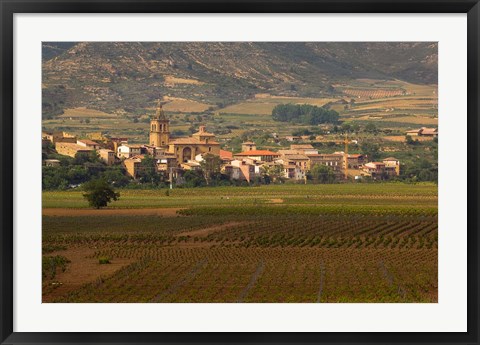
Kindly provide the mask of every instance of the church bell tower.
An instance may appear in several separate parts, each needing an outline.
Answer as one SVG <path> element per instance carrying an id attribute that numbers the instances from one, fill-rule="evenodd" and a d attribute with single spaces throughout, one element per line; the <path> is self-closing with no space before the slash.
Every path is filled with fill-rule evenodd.
<path id="1" fill-rule="evenodd" d="M 160 147 L 168 145 L 170 139 L 169 134 L 170 136 L 169 127 L 169 121 L 166 117 L 162 108 L 161 100 L 158 100 L 158 103 L 155 116 L 152 119 L 150 123 L 150 138 L 149 143 L 151 146 Z"/>

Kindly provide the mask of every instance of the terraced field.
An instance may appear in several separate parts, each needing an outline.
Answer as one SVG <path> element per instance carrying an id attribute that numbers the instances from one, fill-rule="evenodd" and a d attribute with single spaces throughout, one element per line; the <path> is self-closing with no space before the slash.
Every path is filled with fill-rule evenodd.
<path id="1" fill-rule="evenodd" d="M 163 191 L 121 191 L 120 202 L 104 210 L 87 210 L 79 192 L 44 192 L 43 241 L 44 265 L 43 302 L 318 302 L 437 302 L 438 227 L 437 218 L 437 187 L 430 184 L 391 184 L 315 185 L 296 185 L 226 188 L 175 189 L 167 197 Z"/>

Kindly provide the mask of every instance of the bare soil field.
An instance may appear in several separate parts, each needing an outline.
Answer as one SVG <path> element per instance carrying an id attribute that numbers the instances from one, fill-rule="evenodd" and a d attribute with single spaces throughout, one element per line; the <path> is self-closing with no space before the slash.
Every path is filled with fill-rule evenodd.
<path id="1" fill-rule="evenodd" d="M 114 114 L 111 114 L 96 110 L 83 107 L 78 107 L 80 108 L 66 109 L 65 108 L 64 114 L 60 115 L 59 118 L 113 118 L 118 117 Z"/>
<path id="2" fill-rule="evenodd" d="M 73 291 L 88 283 L 93 282 L 99 278 L 109 276 L 113 274 L 121 268 L 133 262 L 133 259 L 125 258 L 116 258 L 108 264 L 100 264 L 98 258 L 94 257 L 95 250 L 91 248 L 73 248 L 68 250 L 51 253 L 52 256 L 59 255 L 66 256 L 70 261 L 66 268 L 65 272 L 58 271 L 54 280 L 50 281 L 46 281 L 42 298 L 43 302 L 50 302 L 63 295 Z"/>

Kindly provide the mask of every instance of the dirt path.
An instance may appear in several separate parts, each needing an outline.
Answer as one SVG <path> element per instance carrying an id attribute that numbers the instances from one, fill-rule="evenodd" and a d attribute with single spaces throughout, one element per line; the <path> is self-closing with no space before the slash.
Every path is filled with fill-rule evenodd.
<path id="1" fill-rule="evenodd" d="M 177 234 L 176 237 L 182 236 L 201 237 L 205 237 L 212 233 L 224 230 L 228 228 L 249 223 L 249 222 L 242 221 L 244 222 L 238 221 L 234 222 L 229 222 L 224 224 L 213 226 L 206 228 L 183 232 Z"/>
<path id="2" fill-rule="evenodd" d="M 61 255 L 72 261 L 67 264 L 67 268 L 65 272 L 58 272 L 53 280 L 45 280 L 49 285 L 58 284 L 55 289 L 48 288 L 43 290 L 48 292 L 42 296 L 42 302 L 51 302 L 57 298 L 77 289 L 87 283 L 95 281 L 98 277 L 111 275 L 121 268 L 133 262 L 135 259 L 112 259 L 110 264 L 99 264 L 98 259 L 86 257 L 93 254 L 95 250 L 89 249 L 73 249 L 70 250 L 46 254 L 49 256 Z"/>
<path id="3" fill-rule="evenodd" d="M 174 217 L 178 216 L 177 211 L 185 208 L 143 208 L 121 209 L 87 209 L 53 208 L 44 208 L 41 213 L 45 216 L 101 216 L 124 215 L 155 215 L 167 217 Z"/>
<path id="4" fill-rule="evenodd" d="M 284 203 L 284 199 L 278 198 L 274 199 L 271 199 L 269 200 L 271 204 L 272 203 L 276 204 L 280 203 Z"/>

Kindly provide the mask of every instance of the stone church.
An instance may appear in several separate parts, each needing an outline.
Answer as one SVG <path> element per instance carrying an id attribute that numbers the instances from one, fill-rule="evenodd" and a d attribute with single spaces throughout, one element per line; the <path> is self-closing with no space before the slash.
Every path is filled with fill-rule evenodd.
<path id="1" fill-rule="evenodd" d="M 165 114 L 160 101 L 159 100 L 155 116 L 151 119 L 150 128 L 150 139 L 149 144 L 154 147 L 163 149 L 167 152 L 175 155 L 178 164 L 187 162 L 189 160 L 195 160 L 196 155 L 209 153 L 215 155 L 220 155 L 220 144 L 215 139 L 215 135 L 206 131 L 206 127 L 202 125 L 199 127 L 199 131 L 188 137 L 173 138 L 170 136 L 169 121 Z"/>

